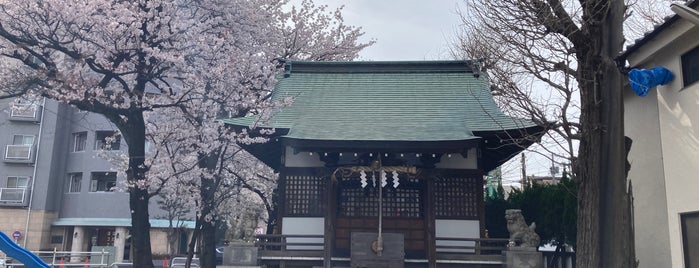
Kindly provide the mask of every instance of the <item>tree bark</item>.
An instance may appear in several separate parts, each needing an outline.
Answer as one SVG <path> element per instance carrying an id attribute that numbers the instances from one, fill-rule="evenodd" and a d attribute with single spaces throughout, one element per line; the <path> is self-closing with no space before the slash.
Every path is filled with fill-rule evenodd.
<path id="1" fill-rule="evenodd" d="M 132 189 L 129 196 L 130 206 L 132 212 L 131 217 L 131 243 L 134 253 L 133 263 L 134 267 L 142 267 L 146 268 L 153 267 L 152 258 L 150 234 L 150 228 L 148 208 L 148 203 L 149 195 L 147 190 L 137 189 Z"/>
<path id="2" fill-rule="evenodd" d="M 635 267 L 632 220 L 627 189 L 626 170 L 626 153 L 623 124 L 622 76 L 616 67 L 614 59 L 622 49 L 623 40 L 622 26 L 625 4 L 620 0 L 592 2 L 583 8 L 589 16 L 583 28 L 590 39 L 586 47 L 576 47 L 579 66 L 578 80 L 580 84 L 582 101 L 581 120 L 583 130 L 579 154 L 578 178 L 580 183 L 578 203 L 577 267 Z"/>
<path id="3" fill-rule="evenodd" d="M 201 267 L 215 267 L 215 234 L 216 229 L 214 213 L 217 205 L 216 196 L 217 186 L 221 179 L 215 171 L 219 160 L 219 156 L 218 152 L 214 152 L 207 154 L 200 154 L 199 167 L 205 169 L 213 175 L 213 178 L 200 177 L 200 193 L 201 209 L 196 218 L 197 224 L 201 229 L 200 235 L 201 235 L 200 253 L 199 258 Z"/>
<path id="4" fill-rule="evenodd" d="M 214 209 L 214 196 L 216 189 L 214 181 L 211 179 L 202 178 L 201 187 L 202 202 L 204 205 L 201 215 L 196 219 L 201 222 L 201 232 L 202 238 L 200 248 L 201 249 L 200 256 L 200 263 L 201 267 L 216 267 L 215 258 L 215 241 L 216 227 L 214 218 L 208 218 Z"/>
<path id="5" fill-rule="evenodd" d="M 145 123 L 143 117 L 143 112 L 139 110 L 130 114 L 126 120 L 122 120 L 117 116 L 113 117 L 107 116 L 118 127 L 128 146 L 129 165 L 126 173 L 129 186 L 129 202 L 131 213 L 131 244 L 134 252 L 132 260 L 134 267 L 140 267 L 149 268 L 153 267 L 152 258 L 150 234 L 149 211 L 148 212 L 150 196 L 147 188 L 139 187 L 139 185 L 147 185 L 145 173 L 147 171 L 145 165 L 145 144 L 146 140 L 145 129 Z"/>
<path id="6" fill-rule="evenodd" d="M 197 242 L 199 239 L 200 232 L 201 228 L 201 225 L 199 221 L 195 221 L 195 227 L 193 232 L 192 237 L 188 245 L 185 267 L 189 268 L 190 267 L 191 267 L 192 260 L 196 249 Z"/>

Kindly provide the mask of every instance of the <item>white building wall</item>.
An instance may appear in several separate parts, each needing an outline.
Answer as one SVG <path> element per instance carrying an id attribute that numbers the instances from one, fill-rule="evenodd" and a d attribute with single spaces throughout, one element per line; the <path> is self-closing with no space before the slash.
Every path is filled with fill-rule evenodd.
<path id="1" fill-rule="evenodd" d="M 635 140 L 634 146 L 638 151 L 632 148 L 632 160 L 639 160 L 639 164 L 632 163 L 632 169 L 629 175 L 632 180 L 640 180 L 645 176 L 646 184 L 634 183 L 636 216 L 636 254 L 640 261 L 640 267 L 684 267 L 680 213 L 699 211 L 699 203 L 697 197 L 699 166 L 699 82 L 684 88 L 682 77 L 680 56 L 698 45 L 699 27 L 693 25 L 681 20 L 650 42 L 634 56 L 629 58 L 631 66 L 640 65 L 644 67 L 663 66 L 671 70 L 677 76 L 669 85 L 656 87 L 646 98 L 657 98 L 658 122 L 660 149 L 651 144 L 643 146 L 642 141 Z M 661 234 L 656 237 L 646 232 L 663 234 L 662 224 L 649 219 L 643 219 L 648 206 L 653 206 L 653 202 L 658 202 L 656 206 L 662 206 L 662 187 L 657 187 L 660 183 L 651 181 L 651 177 L 659 171 L 664 174 L 658 180 L 664 180 L 665 189 L 667 228 L 671 261 L 671 265 L 663 264 L 655 265 L 654 261 L 660 261 L 664 258 L 665 244 Z M 626 102 L 626 120 L 634 116 L 629 113 L 647 113 L 651 117 L 654 99 L 643 101 L 633 99 L 638 97 L 627 97 Z M 650 117 L 644 121 L 625 121 L 627 135 L 644 131 L 654 132 L 652 125 L 656 119 Z M 658 167 L 642 159 L 652 158 L 660 152 L 662 165 Z M 657 224 L 657 229 L 645 229 L 643 220 L 651 224 Z M 655 134 L 645 133 L 649 140 L 658 138 Z"/>
<path id="2" fill-rule="evenodd" d="M 665 50 L 667 65 L 678 77 L 664 90 L 658 90 L 658 100 L 660 108 L 661 135 L 665 168 L 666 190 L 668 197 L 668 216 L 673 267 L 683 267 L 683 249 L 679 214 L 684 212 L 699 211 L 699 203 L 696 198 L 699 187 L 699 181 L 696 176 L 699 172 L 699 85 L 695 84 L 682 90 L 681 66 L 678 56 L 672 57 L 672 53 L 684 52 L 696 46 L 698 42 L 687 42 L 680 39 Z M 694 37 L 699 36 L 699 30 L 695 30 Z M 663 57 L 662 53 L 659 57 Z"/>
<path id="3" fill-rule="evenodd" d="M 667 202 L 665 185 L 664 172 L 659 123 L 659 114 L 656 94 L 652 93 L 643 98 L 637 96 L 629 89 L 625 89 L 625 135 L 631 138 L 633 142 L 628 158 L 631 165 L 628 178 L 634 186 L 633 190 L 635 211 L 634 215 L 636 250 L 636 256 L 639 261 L 639 268 L 665 267 L 671 263 L 669 240 L 669 231 L 667 213 Z M 653 241 L 653 243 L 645 243 L 641 241 Z"/>

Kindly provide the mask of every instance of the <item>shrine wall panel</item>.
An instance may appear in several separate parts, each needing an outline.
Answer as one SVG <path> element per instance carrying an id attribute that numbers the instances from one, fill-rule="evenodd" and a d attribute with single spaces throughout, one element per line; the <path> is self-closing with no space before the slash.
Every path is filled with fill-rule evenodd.
<path id="1" fill-rule="evenodd" d="M 287 235 L 324 235 L 324 217 L 284 217 L 282 225 L 282 234 Z M 323 243 L 323 238 L 287 238 L 287 243 Z M 287 250 L 322 250 L 324 246 L 287 246 Z"/>
<path id="2" fill-rule="evenodd" d="M 439 163 L 436 163 L 436 168 L 445 169 L 477 169 L 477 149 L 469 149 L 465 157 L 460 154 L 445 154 L 441 156 Z"/>

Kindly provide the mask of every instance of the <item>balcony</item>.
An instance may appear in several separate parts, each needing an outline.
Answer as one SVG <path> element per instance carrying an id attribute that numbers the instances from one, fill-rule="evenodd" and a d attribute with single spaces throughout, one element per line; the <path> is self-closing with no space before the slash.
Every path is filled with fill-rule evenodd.
<path id="1" fill-rule="evenodd" d="M 32 104 L 14 104 L 11 108 L 10 116 L 10 120 L 15 121 L 40 122 L 40 113 L 39 106 Z"/>
<path id="2" fill-rule="evenodd" d="M 28 206 L 28 199 L 29 191 L 25 188 L 0 188 L 0 206 Z"/>
<path id="3" fill-rule="evenodd" d="M 12 163 L 34 163 L 34 145 L 7 145 L 5 152 L 5 162 Z"/>

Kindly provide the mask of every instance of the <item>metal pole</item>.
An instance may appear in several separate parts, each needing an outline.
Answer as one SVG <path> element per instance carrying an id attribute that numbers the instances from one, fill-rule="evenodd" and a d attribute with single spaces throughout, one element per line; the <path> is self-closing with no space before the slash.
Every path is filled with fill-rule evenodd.
<path id="1" fill-rule="evenodd" d="M 29 191 L 29 199 L 27 208 L 27 212 L 25 228 L 25 232 L 23 242 L 23 247 L 26 248 L 29 234 L 30 218 L 31 213 L 32 209 L 34 192 L 35 184 L 39 162 L 39 155 L 41 143 L 42 133 L 43 128 L 46 102 L 46 97 L 43 97 L 42 100 L 40 121 L 39 122 L 39 126 L 36 145 L 35 155 L 33 155 L 34 159 L 34 167 L 31 180 L 31 185 Z M 26 194 L 26 188 L 25 191 Z"/>

